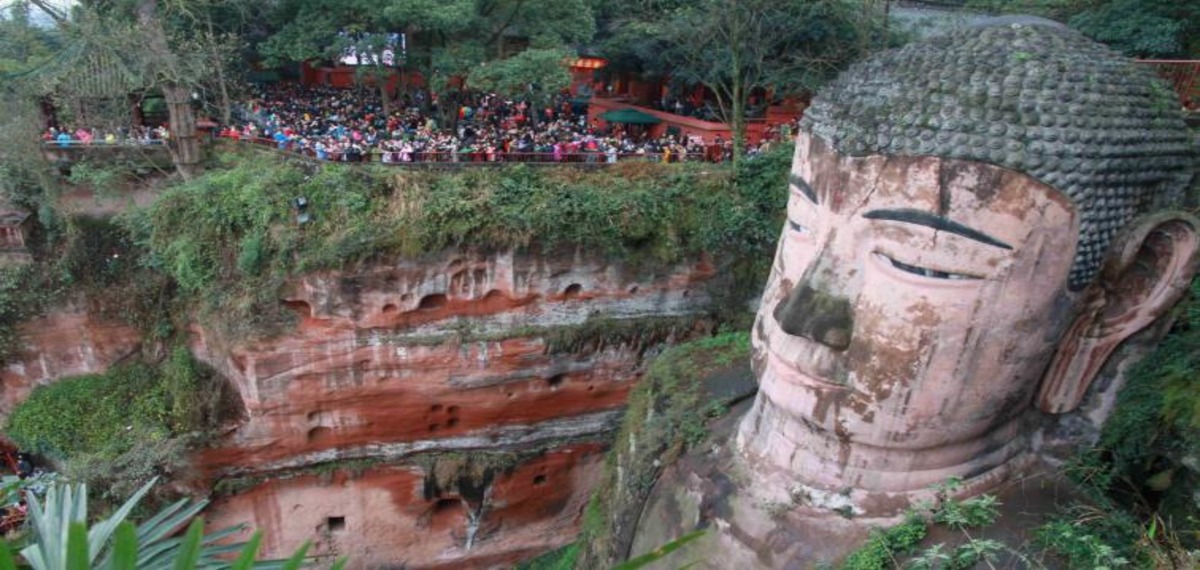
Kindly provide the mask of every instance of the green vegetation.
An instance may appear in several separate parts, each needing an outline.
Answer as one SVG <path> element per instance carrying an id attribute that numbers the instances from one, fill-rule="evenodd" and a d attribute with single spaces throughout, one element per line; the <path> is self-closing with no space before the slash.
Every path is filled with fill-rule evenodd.
<path id="1" fill-rule="evenodd" d="M 722 403 L 709 400 L 699 382 L 707 375 L 748 361 L 750 347 L 748 333 L 726 333 L 681 344 L 667 350 L 652 361 L 645 375 L 630 395 L 626 415 L 609 456 L 604 476 L 585 511 L 583 531 L 578 542 L 588 547 L 580 554 L 579 567 L 604 567 L 613 565 L 625 558 L 640 509 L 662 469 L 690 447 L 700 442 L 707 435 L 706 422 L 722 410 Z"/>
<path id="2" fill-rule="evenodd" d="M 80 216 L 58 218 L 55 226 L 33 234 L 34 264 L 0 269 L 0 362 L 9 359 L 21 347 L 16 328 L 20 323 L 42 314 L 49 307 L 58 303 L 82 302 L 91 315 L 102 320 L 115 320 L 128 323 L 143 331 L 147 340 L 161 340 L 172 332 L 173 285 L 167 276 L 144 264 L 143 251 L 131 241 L 128 232 L 113 220 Z"/>
<path id="3" fill-rule="evenodd" d="M 513 570 L 570 570 L 575 567 L 580 551 L 579 542 L 575 542 L 518 565 Z M 613 566 L 612 570 L 634 570 L 643 568 L 663 558 L 687 544 L 703 536 L 707 532 L 702 530 L 688 533 L 657 548 L 643 555 Z"/>
<path id="4" fill-rule="evenodd" d="M 883 529 L 873 529 L 865 545 L 849 555 L 841 566 L 842 570 L 882 570 L 892 566 L 897 557 L 912 552 L 924 539 L 928 531 L 926 519 L 915 513 L 909 513 L 901 524 Z"/>
<path id="5" fill-rule="evenodd" d="M 866 543 L 847 557 L 840 566 L 841 570 L 884 570 L 890 568 L 904 568 L 908 570 L 966 570 L 985 560 L 990 566 L 1000 552 L 1012 551 L 998 541 L 973 537 L 968 530 L 992 525 L 999 515 L 996 496 L 986 494 L 962 500 L 955 500 L 950 496 L 961 488 L 961 480 L 954 478 L 933 487 L 936 500 L 919 506 L 907 513 L 903 522 L 891 527 L 873 529 Z M 943 543 L 934 544 L 918 552 L 917 548 L 925 539 L 931 524 L 951 529 L 961 534 L 964 541 L 948 551 Z"/>
<path id="6" fill-rule="evenodd" d="M 1065 519 L 1058 519 L 1042 525 L 1035 530 L 1035 545 L 1054 554 L 1065 562 L 1068 568 L 1092 569 L 1097 568 L 1122 568 L 1128 566 L 1128 560 L 1119 554 L 1116 549 L 1105 541 L 1095 530 Z"/>
<path id="7" fill-rule="evenodd" d="M 633 319 L 615 319 L 603 317 L 589 318 L 578 326 L 558 327 L 543 333 L 547 353 L 589 354 L 601 351 L 610 346 L 625 346 L 642 353 L 649 348 L 659 346 L 665 341 L 687 337 L 702 323 L 694 316 L 680 317 L 657 317 Z"/>
<path id="8" fill-rule="evenodd" d="M 1172 59 L 1177 58 L 1193 58 L 1200 54 L 1200 41 L 1196 38 L 1200 27 L 1200 3 L 1195 0 L 969 0 L 961 3 L 973 8 L 996 12 L 1023 14 L 1036 14 L 1066 23 L 1086 35 L 1131 57 Z"/>
<path id="9" fill-rule="evenodd" d="M 636 570 L 645 567 L 654 562 L 663 558 L 673 552 L 681 548 L 688 543 L 698 539 L 707 532 L 703 530 L 691 532 L 660 546 L 649 552 L 624 562 L 613 567 L 613 570 Z"/>
<path id="10" fill-rule="evenodd" d="M 1194 385 L 1200 365 L 1200 278 L 1192 283 L 1191 296 L 1177 310 L 1177 321 L 1166 338 L 1129 372 L 1127 384 L 1120 394 L 1115 411 L 1107 423 L 1096 446 L 1079 454 L 1069 467 L 1068 474 L 1085 489 L 1091 502 L 1066 508 L 1061 517 L 1038 530 L 1038 544 L 1069 562 L 1072 567 L 1086 568 L 1087 560 L 1127 561 L 1132 567 L 1186 567 L 1196 563 L 1196 555 L 1188 552 L 1200 548 L 1200 507 L 1193 496 L 1200 485 L 1200 470 L 1194 460 L 1200 456 L 1200 399 Z"/>
<path id="11" fill-rule="evenodd" d="M 747 277 L 737 286 L 744 302 L 761 276 L 761 260 L 768 259 L 780 221 L 783 173 L 790 153 L 785 145 L 764 158 L 748 162 L 736 178 L 728 171 L 703 164 L 665 168 L 635 163 L 602 170 L 512 168 L 426 173 L 327 165 L 321 168 L 268 156 L 223 156 L 218 169 L 167 191 L 151 208 L 126 217 L 122 223 L 149 254 L 147 265 L 170 275 L 183 296 L 198 301 L 202 316 L 215 317 L 231 332 L 263 332 L 290 322 L 291 315 L 278 301 L 278 291 L 288 278 L 302 272 L 345 267 L 369 260 L 400 256 L 414 258 L 454 248 L 482 250 L 517 248 L 548 252 L 577 249 L 640 263 L 672 263 L 709 253 L 719 264 L 740 267 L 732 274 Z M 305 196 L 313 221 L 297 224 L 293 199 Z"/>
<path id="12" fill-rule="evenodd" d="M 579 554 L 580 546 L 578 542 L 574 542 L 552 551 L 546 553 L 536 558 L 517 565 L 513 570 L 572 570 L 575 566 L 575 562 Z"/>
<path id="13" fill-rule="evenodd" d="M 778 229 L 783 196 L 782 182 L 791 149 L 783 146 L 735 172 L 710 165 L 624 165 L 608 170 L 506 168 L 445 173 L 409 173 L 334 165 L 319 167 L 255 153 L 219 156 L 209 173 L 172 186 L 151 206 L 111 219 L 50 215 L 56 225 L 34 235 L 35 264 L 0 272 L 0 357 L 10 357 L 19 344 L 16 326 L 56 304 L 83 302 L 90 315 L 135 325 L 145 336 L 149 353 L 101 375 L 66 380 L 38 390 L 12 416 L 5 432 L 19 445 L 55 459 L 67 475 L 105 490 L 104 499 L 115 500 L 151 477 L 180 470 L 189 449 L 203 441 L 218 419 L 232 408 L 219 381 L 178 348 L 160 363 L 162 350 L 194 315 L 236 339 L 280 332 L 295 316 L 279 302 L 282 286 L 302 273 L 327 269 L 354 269 L 359 263 L 436 255 L 448 249 L 487 251 L 503 248 L 552 253 L 579 250 L 630 261 L 631 272 L 646 266 L 711 258 L 728 277 L 712 288 L 714 320 L 746 319 L 745 303 L 756 291 Z M 645 349 L 710 328 L 713 319 L 695 317 L 621 321 L 596 317 L 581 325 L 543 330 L 550 352 L 586 352 L 619 342 Z M 308 199 L 313 222 L 297 225 L 291 200 L 302 195 Z M 84 171 L 89 186 L 125 178 Z M 483 337 L 464 329 L 461 340 Z"/>
<path id="14" fill-rule="evenodd" d="M 42 305 L 39 293 L 43 290 L 35 286 L 35 272 L 27 265 L 0 269 L 0 361 L 12 355 L 19 349 L 20 341 L 16 328 L 19 323 L 37 314 L 40 310 Z"/>
<path id="15" fill-rule="evenodd" d="M 853 2 L 845 0 L 695 0 L 677 3 L 667 0 L 663 2 L 631 2 L 639 6 L 617 17 L 617 23 L 640 29 L 651 26 L 655 33 L 634 43 L 656 43 L 662 48 L 655 53 L 641 52 L 649 64 L 679 83 L 704 85 L 716 100 L 715 118 L 731 125 L 735 164 L 741 161 L 749 114 L 763 114 L 766 106 L 751 95 L 758 90 L 779 95 L 809 93 L 873 50 L 892 47 L 885 21 L 886 13 L 878 2 Z M 663 10 L 658 4 L 677 4 L 671 10 Z"/>
<path id="16" fill-rule="evenodd" d="M 222 382 L 193 359 L 185 348 L 179 347 L 159 366 L 135 363 L 114 367 L 106 373 L 64 379 L 38 388 L 11 413 L 5 431 L 6 436 L 22 448 L 59 462 L 69 477 L 105 489 L 105 498 L 123 497 L 157 474 L 168 473 L 183 464 L 187 445 L 203 439 L 229 409 L 229 396 Z"/>
<path id="17" fill-rule="evenodd" d="M 360 50 L 381 51 L 384 39 L 380 32 L 407 31 L 405 68 L 421 73 L 440 102 L 440 124 L 452 124 L 459 101 L 461 79 L 476 87 L 493 89 L 507 97 L 524 97 L 537 107 L 570 83 L 570 77 L 561 61 L 574 53 L 574 47 L 587 44 L 596 32 L 592 2 L 585 0 L 565 0 L 551 4 L 525 2 L 521 0 L 426 2 L 359 0 L 290 0 L 273 3 L 265 15 L 271 35 L 257 47 L 273 63 L 299 62 L 334 57 L 351 44 Z M 367 66 L 360 73 L 362 78 L 385 75 L 393 70 L 384 66 Z M 377 81 L 387 110 L 396 94 L 387 90 L 387 81 Z M 355 40 L 337 34 L 341 31 L 372 32 L 376 35 Z"/>

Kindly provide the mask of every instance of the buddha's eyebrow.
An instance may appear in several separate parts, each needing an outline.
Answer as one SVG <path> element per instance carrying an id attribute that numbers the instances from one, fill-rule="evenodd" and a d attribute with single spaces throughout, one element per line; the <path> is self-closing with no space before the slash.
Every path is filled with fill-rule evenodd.
<path id="1" fill-rule="evenodd" d="M 794 173 L 789 173 L 788 180 L 790 184 L 794 186 L 810 200 L 813 204 L 819 204 L 816 194 L 809 184 L 801 177 Z"/>
<path id="2" fill-rule="evenodd" d="M 903 209 L 891 210 L 872 210 L 863 215 L 865 219 L 886 220 L 919 225 L 959 235 L 989 245 L 1009 250 L 1014 249 L 1009 245 L 982 232 L 943 217 L 924 211 L 912 209 Z"/>

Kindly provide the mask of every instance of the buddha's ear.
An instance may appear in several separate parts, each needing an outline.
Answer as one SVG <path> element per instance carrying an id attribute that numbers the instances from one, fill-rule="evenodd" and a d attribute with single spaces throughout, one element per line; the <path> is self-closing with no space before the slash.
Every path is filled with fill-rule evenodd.
<path id="1" fill-rule="evenodd" d="M 1065 413 L 1079 406 L 1088 388 L 1114 349 L 1131 336 L 1150 325 L 1174 306 L 1186 292 L 1200 262 L 1197 252 L 1200 246 L 1197 234 L 1200 223 L 1194 216 L 1181 211 L 1170 211 L 1140 217 L 1115 239 L 1098 278 L 1085 292 L 1084 309 L 1065 334 L 1044 379 L 1038 401 L 1039 409 L 1051 413 Z"/>

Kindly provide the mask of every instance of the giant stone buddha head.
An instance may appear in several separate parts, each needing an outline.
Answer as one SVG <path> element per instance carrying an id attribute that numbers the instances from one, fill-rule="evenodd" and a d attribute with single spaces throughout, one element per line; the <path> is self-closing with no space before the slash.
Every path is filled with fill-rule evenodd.
<path id="1" fill-rule="evenodd" d="M 1158 319 L 1180 298 L 1196 268 L 1196 220 L 1176 207 L 1191 177 L 1192 143 L 1173 93 L 1136 64 L 1065 28 L 1039 24 L 1006 24 L 960 31 L 878 55 L 849 69 L 814 100 L 801 126 L 789 181 L 787 218 L 753 333 L 754 365 L 761 386 L 756 402 L 739 429 L 739 448 L 746 459 L 809 490 L 855 490 L 861 511 L 872 511 L 871 502 L 912 493 L 953 476 L 982 488 L 1005 478 L 1026 454 L 1032 410 L 1057 414 L 1077 408 L 1098 371 L 1119 344 Z"/>

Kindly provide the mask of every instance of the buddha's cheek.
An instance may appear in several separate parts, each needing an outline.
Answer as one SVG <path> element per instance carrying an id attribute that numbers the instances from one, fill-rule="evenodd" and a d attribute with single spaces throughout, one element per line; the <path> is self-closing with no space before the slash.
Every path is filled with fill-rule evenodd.
<path id="1" fill-rule="evenodd" d="M 975 320 L 970 308 L 977 305 L 978 291 L 968 287 L 919 282 L 920 287 L 902 286 L 892 282 L 870 287 L 859 300 L 855 317 L 855 339 L 844 355 L 853 401 L 840 420 L 854 441 L 877 446 L 916 447 L 946 443 L 985 429 L 994 423 L 994 418 L 962 407 L 963 387 L 959 367 L 970 358 L 971 346 L 979 332 L 970 324 Z"/>

